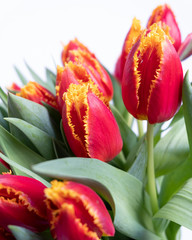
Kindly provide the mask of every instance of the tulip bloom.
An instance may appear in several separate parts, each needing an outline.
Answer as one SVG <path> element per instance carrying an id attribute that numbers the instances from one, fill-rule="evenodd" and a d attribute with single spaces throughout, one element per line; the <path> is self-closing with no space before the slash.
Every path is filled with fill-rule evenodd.
<path id="1" fill-rule="evenodd" d="M 147 24 L 147 28 L 148 28 L 154 23 L 156 23 L 161 22 L 164 27 L 168 26 L 169 28 L 169 33 L 172 38 L 174 41 L 174 43 L 173 44 L 177 52 L 181 44 L 181 35 L 180 30 L 176 21 L 175 16 L 173 12 L 170 7 L 166 4 L 158 6 L 156 9 L 153 10 L 152 14 L 149 19 Z"/>
<path id="2" fill-rule="evenodd" d="M 70 41 L 68 45 L 64 48 L 62 55 L 62 59 L 64 66 L 71 61 L 76 64 L 81 66 L 86 70 L 86 74 L 88 74 L 93 82 L 98 85 L 99 90 L 100 90 L 109 102 L 112 98 L 113 94 L 113 88 L 111 80 L 107 72 L 106 71 L 99 62 L 93 53 L 92 53 L 82 44 L 76 40 L 74 41 Z"/>
<path id="3" fill-rule="evenodd" d="M 122 141 L 119 129 L 115 119 L 110 109 L 105 104 L 105 99 L 100 95 L 102 95 L 95 85 L 91 84 L 82 84 L 76 85 L 71 83 L 68 90 L 64 95 L 64 101 L 62 117 L 64 131 L 68 142 L 74 154 L 79 157 L 87 157 L 96 158 L 102 161 L 107 162 L 111 160 L 121 151 L 122 147 Z"/>
<path id="4" fill-rule="evenodd" d="M 141 27 L 140 21 L 138 19 L 134 18 L 132 24 L 132 25 L 125 39 L 122 50 L 120 57 L 119 57 L 115 67 L 115 71 L 114 73 L 115 77 L 119 80 L 120 84 L 122 82 L 123 72 L 126 60 L 127 57 L 133 45 L 134 45 L 141 35 L 143 31 Z"/>
<path id="5" fill-rule="evenodd" d="M 28 177 L 12 175 L 8 174 L 3 174 L 5 175 L 0 175 L 0 211 L 1 215 L 0 222 L 0 238 L 1 236 L 11 235 L 7 225 L 15 225 L 23 227 L 35 232 L 39 232 L 43 231 L 48 228 L 48 223 L 46 219 L 46 206 L 44 202 L 45 198 L 44 193 L 45 186 L 40 182 L 34 179 Z"/>
<path id="6" fill-rule="evenodd" d="M 99 240 L 102 235 L 107 236 L 113 236 L 115 231 L 114 227 L 109 214 L 104 204 L 100 198 L 93 190 L 86 186 L 78 183 L 69 181 L 65 182 L 60 182 L 55 180 L 51 182 L 53 187 L 45 189 L 46 201 L 47 209 L 52 232 L 54 239 L 60 240 L 64 239 L 69 240 Z"/>
<path id="7" fill-rule="evenodd" d="M 29 82 L 28 84 L 21 88 L 19 93 L 16 94 L 16 95 L 27 99 L 42 105 L 42 101 L 57 109 L 58 107 L 56 102 L 56 98 L 52 93 L 42 86 L 36 82 Z"/>
<path id="8" fill-rule="evenodd" d="M 140 40 L 134 45 L 129 54 L 125 65 L 122 86 L 122 95 L 124 103 L 128 111 L 136 118 L 142 120 L 148 120 L 151 124 L 165 121 L 171 118 L 175 113 L 181 102 L 181 97 L 183 77 L 183 73 L 181 63 L 178 55 L 164 31 L 155 23 L 150 29 L 145 31 L 142 35 Z"/>

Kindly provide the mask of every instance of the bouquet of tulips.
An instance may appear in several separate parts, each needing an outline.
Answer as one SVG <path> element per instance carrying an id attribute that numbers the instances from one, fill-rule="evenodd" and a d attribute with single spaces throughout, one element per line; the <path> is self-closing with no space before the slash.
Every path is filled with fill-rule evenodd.
<path id="1" fill-rule="evenodd" d="M 69 42 L 62 50 L 62 66 L 57 67 L 56 74 L 46 68 L 47 81 L 44 81 L 27 65 L 34 81 L 28 81 L 17 67 L 16 71 L 21 81 L 22 87 L 14 83 L 5 91 L 0 88 L 0 175 L 0 239 L 34 240 L 38 239 L 77 240 L 89 240 L 110 239 L 123 240 L 127 239 L 146 240 L 178 240 L 180 236 L 180 227 L 184 226 L 192 230 L 192 90 L 188 73 L 183 73 L 181 61 L 192 55 L 192 34 L 188 35 L 183 42 L 173 11 L 166 4 L 156 8 L 150 17 L 146 28 L 142 27 L 140 21 L 135 18 L 125 39 L 122 50 L 115 67 L 114 76 L 110 74 L 89 49 L 76 39 Z M 143 126 L 147 121 L 147 129 L 145 133 Z M 138 125 L 138 135 L 133 129 Z"/>

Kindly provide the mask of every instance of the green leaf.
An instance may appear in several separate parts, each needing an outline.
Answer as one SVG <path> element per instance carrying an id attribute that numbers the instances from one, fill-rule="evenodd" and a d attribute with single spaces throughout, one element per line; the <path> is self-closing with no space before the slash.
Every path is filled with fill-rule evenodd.
<path id="1" fill-rule="evenodd" d="M 35 81 L 45 88 L 47 89 L 54 94 L 55 94 L 55 88 L 52 83 L 46 82 L 41 79 L 32 69 L 27 63 L 25 63 L 27 68 L 29 71 L 34 80 Z"/>
<path id="2" fill-rule="evenodd" d="M 52 126 L 52 124 L 50 118 L 49 113 L 45 107 L 41 105 L 21 97 L 12 94 L 8 94 L 8 103 L 9 117 L 12 117 L 21 119 L 35 126 L 45 132 L 49 135 L 53 137 L 56 135 Z"/>
<path id="3" fill-rule="evenodd" d="M 31 231 L 25 228 L 18 226 L 12 225 L 10 225 L 8 226 L 14 236 L 15 236 L 16 240 L 53 240 L 52 235 L 51 237 L 50 231 L 46 231 L 42 233 L 40 233 L 38 234 Z"/>
<path id="4" fill-rule="evenodd" d="M 52 137 L 51 137 L 46 133 L 38 128 L 30 124 L 23 120 L 16 118 L 5 118 L 7 121 L 11 123 L 19 129 L 26 135 L 36 148 L 42 156 L 48 160 L 52 159 L 56 157 L 54 151 L 52 140 Z"/>
<path id="5" fill-rule="evenodd" d="M 129 173 L 137 178 L 142 182 L 144 182 L 146 174 L 147 160 L 147 149 L 146 142 L 144 138 L 142 138 L 141 141 L 141 143 L 138 148 L 136 152 L 134 153 L 136 154 L 135 156 L 136 158 L 132 165 L 128 171 Z"/>
<path id="6" fill-rule="evenodd" d="M 162 208 L 155 214 L 154 218 L 164 218 L 183 226 L 192 230 L 192 220 L 191 222 L 192 216 L 192 179 L 189 179 L 185 184 Z"/>
<path id="7" fill-rule="evenodd" d="M 29 82 L 28 81 L 26 78 L 15 65 L 14 67 L 16 72 L 19 78 L 23 85 L 25 85 Z"/>
<path id="8" fill-rule="evenodd" d="M 7 105 L 7 100 L 8 102 L 7 98 L 7 95 L 0 86 L 0 97 L 3 102 L 6 107 Z"/>
<path id="9" fill-rule="evenodd" d="M 33 166 L 33 168 L 36 172 L 45 176 L 48 176 L 60 179 L 67 179 L 77 181 L 90 186 L 100 193 L 105 199 L 109 201 L 114 212 L 114 224 L 116 228 L 121 234 L 137 239 L 155 240 L 160 238 L 153 233 L 153 227 L 150 214 L 150 209 L 146 208 L 144 201 L 150 201 L 145 194 L 142 183 L 137 179 L 131 175 L 110 165 L 96 159 L 82 158 L 64 158 L 61 159 L 49 161 Z"/>
<path id="10" fill-rule="evenodd" d="M 180 188 L 187 180 L 187 179 L 192 178 L 192 170 L 191 172 L 192 166 L 192 158 L 190 155 L 187 160 L 186 160 L 173 171 L 166 175 L 163 180 L 161 187 L 160 195 L 159 196 L 159 200 L 160 206 L 163 206 Z"/>
<path id="11" fill-rule="evenodd" d="M 173 125 L 171 129 L 156 145 L 154 149 L 155 163 L 156 176 L 158 176 L 166 174 L 171 171 L 184 162 L 188 156 L 189 154 L 189 149 L 187 135 L 184 122 L 184 119 L 180 119 Z"/>
<path id="12" fill-rule="evenodd" d="M 1 153 L 0 152 L 0 157 L 11 166 L 15 169 L 20 170 L 18 171 L 24 174 L 18 174 L 21 175 L 28 176 L 33 178 L 41 182 L 46 186 L 49 187 L 51 186 L 50 183 L 43 178 L 38 175 L 32 171 L 22 166 L 8 158 L 4 155 Z M 7 170 L 6 171 L 7 173 Z"/>
<path id="13" fill-rule="evenodd" d="M 45 161 L 45 159 L 36 153 L 34 152 L 19 141 L 2 127 L 1 125 L 0 128 L 0 149 L 6 156 L 20 165 L 28 169 L 30 169 L 32 164 L 39 163 Z"/>
<path id="14" fill-rule="evenodd" d="M 136 144 L 137 140 L 136 134 L 129 128 L 126 122 L 122 117 L 116 108 L 112 105 L 110 105 L 110 107 L 115 118 L 118 124 L 120 131 L 123 142 L 123 152 L 125 156 L 126 157 L 127 157 L 129 153 L 135 144 Z"/>
<path id="15" fill-rule="evenodd" d="M 192 154 L 192 87 L 189 81 L 189 73 L 187 72 L 184 79 L 183 86 L 182 94 L 183 104 L 183 110 L 185 122 L 187 131 L 191 156 Z"/>
<path id="16" fill-rule="evenodd" d="M 172 240 L 180 240 L 180 227 L 181 227 L 180 225 L 173 222 L 170 222 L 166 230 L 166 233 L 167 239 Z"/>
<path id="17" fill-rule="evenodd" d="M 122 115 L 122 116 L 127 117 L 128 112 L 127 111 L 123 102 L 122 96 L 121 87 L 119 83 L 115 77 L 105 68 L 105 69 L 110 77 L 113 85 L 113 91 L 114 89 L 113 97 L 113 101 L 114 105 Z"/>
<path id="18" fill-rule="evenodd" d="M 172 120 L 169 126 L 169 127 L 173 125 L 175 123 L 182 118 L 183 118 L 183 106 L 181 106 L 179 110 L 175 115 Z"/>
<path id="19" fill-rule="evenodd" d="M 52 84 L 54 87 L 56 84 L 56 74 L 51 71 L 50 69 L 46 68 L 46 72 L 47 82 L 53 83 Z"/>
<path id="20" fill-rule="evenodd" d="M 4 107 L 0 106 L 0 125 L 2 125 L 5 129 L 9 131 L 10 129 L 9 128 L 9 124 L 7 123 L 8 122 L 3 119 L 8 116 L 6 110 L 5 111 Z"/>

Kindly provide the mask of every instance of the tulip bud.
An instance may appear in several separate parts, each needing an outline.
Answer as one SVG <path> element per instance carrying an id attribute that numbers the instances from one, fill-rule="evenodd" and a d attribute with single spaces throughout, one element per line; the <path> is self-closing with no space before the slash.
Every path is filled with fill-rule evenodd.
<path id="1" fill-rule="evenodd" d="M 152 14 L 149 19 L 147 24 L 147 28 L 148 28 L 155 23 L 161 22 L 162 24 L 163 22 L 162 27 L 164 24 L 165 29 L 168 25 L 169 29 L 169 33 L 172 38 L 174 41 L 174 43 L 173 44 L 177 52 L 181 44 L 181 35 L 180 30 L 176 21 L 175 16 L 173 12 L 170 7 L 166 4 L 158 6 L 156 9 L 153 10 Z"/>
<path id="2" fill-rule="evenodd" d="M 75 64 L 80 65 L 85 69 L 87 73 L 90 77 L 93 82 L 98 85 L 98 87 L 103 94 L 109 102 L 112 98 L 113 94 L 113 88 L 111 80 L 107 72 L 106 71 L 99 62 L 93 53 L 92 53 L 82 44 L 76 40 L 74 41 L 70 41 L 70 42 L 64 49 L 62 55 L 62 59 L 64 66 L 71 61 Z"/>
<path id="3" fill-rule="evenodd" d="M 42 86 L 36 82 L 28 82 L 28 84 L 21 88 L 20 92 L 16 94 L 16 95 L 27 99 L 42 105 L 42 101 L 57 109 L 58 107 L 56 102 L 56 98 L 52 93 Z"/>
<path id="4" fill-rule="evenodd" d="M 11 235 L 9 230 L 8 225 L 15 225 L 23 227 L 35 232 L 39 232 L 43 231 L 48 227 L 48 223 L 46 219 L 46 206 L 44 202 L 45 198 L 44 193 L 45 186 L 40 182 L 34 179 L 28 177 L 7 174 L 3 175 L 0 175 L 0 211 L 1 215 L 0 222 L 0 235 Z"/>
<path id="5" fill-rule="evenodd" d="M 95 58 L 95 55 L 89 51 L 87 47 L 85 46 L 80 42 L 76 39 L 75 40 L 71 40 L 65 47 L 64 45 L 64 49 L 63 49 L 61 58 L 62 58 L 63 65 L 65 65 L 65 62 L 69 62 L 70 61 L 69 56 L 70 51 L 73 50 L 81 50 L 86 52 L 91 55 L 91 56 Z"/>
<path id="6" fill-rule="evenodd" d="M 46 203 L 48 211 L 48 215 L 51 228 L 54 239 L 60 240 L 64 239 L 77 240 L 99 240 L 102 235 L 109 236 L 113 236 L 115 231 L 114 227 L 109 214 L 103 202 L 97 194 L 93 190 L 86 186 L 75 182 L 60 182 L 56 180 L 52 181 L 52 187 L 45 189 L 45 194 L 47 198 Z"/>
<path id="7" fill-rule="evenodd" d="M 87 157 L 96 158 L 102 161 L 107 162 L 111 160 L 121 151 L 122 147 L 122 141 L 118 126 L 114 117 L 111 111 L 104 102 L 105 100 L 100 92 L 95 85 L 91 84 L 82 84 L 80 85 L 70 84 L 68 91 L 64 95 L 64 101 L 62 117 L 64 131 L 68 142 L 74 154 L 79 157 Z"/>
<path id="8" fill-rule="evenodd" d="M 142 120 L 148 120 L 151 124 L 165 121 L 171 118 L 175 113 L 181 102 L 181 97 L 183 77 L 183 73 L 181 63 L 178 55 L 164 31 L 156 24 L 154 24 L 142 34 L 141 39 L 133 46 L 127 59 L 124 70 L 122 86 L 122 95 L 124 103 L 128 111 L 136 118 Z"/>
<path id="9" fill-rule="evenodd" d="M 122 50 L 120 57 L 119 57 L 115 67 L 115 71 L 114 73 L 115 77 L 119 80 L 120 84 L 122 81 L 123 72 L 126 60 L 127 57 L 132 47 L 136 42 L 139 38 L 141 34 L 143 31 L 141 27 L 140 21 L 138 19 L 134 18 L 132 24 L 132 25 L 125 39 Z"/>

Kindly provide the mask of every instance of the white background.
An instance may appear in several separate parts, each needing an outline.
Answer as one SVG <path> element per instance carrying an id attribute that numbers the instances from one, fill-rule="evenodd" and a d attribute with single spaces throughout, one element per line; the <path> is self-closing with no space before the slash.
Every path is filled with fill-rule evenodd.
<path id="1" fill-rule="evenodd" d="M 62 49 L 62 43 L 65 44 L 71 39 L 77 38 L 88 47 L 109 70 L 113 72 L 116 60 L 120 53 L 124 39 L 131 25 L 133 17 L 138 17 L 142 22 L 144 28 L 153 9 L 160 4 L 165 3 L 165 1 L 156 0 L 98 0 L 94 1 L 90 0 L 30 0 L 0 0 L 0 85 L 4 87 L 10 85 L 13 81 L 19 83 L 18 78 L 12 66 L 16 65 L 30 81 L 30 76 L 25 66 L 24 60 L 43 78 L 45 78 L 44 67 L 48 67 L 55 72 L 55 65 L 61 65 L 60 57 Z M 166 2 L 170 5 L 174 12 L 182 34 L 182 41 L 188 33 L 192 32 L 192 2 L 189 0 L 168 0 Z M 191 69 L 190 76 L 192 80 L 192 56 L 183 62 L 184 73 L 187 69 Z M 183 229 L 182 234 L 182 240 L 192 240 L 192 235 L 191 230 Z"/>

